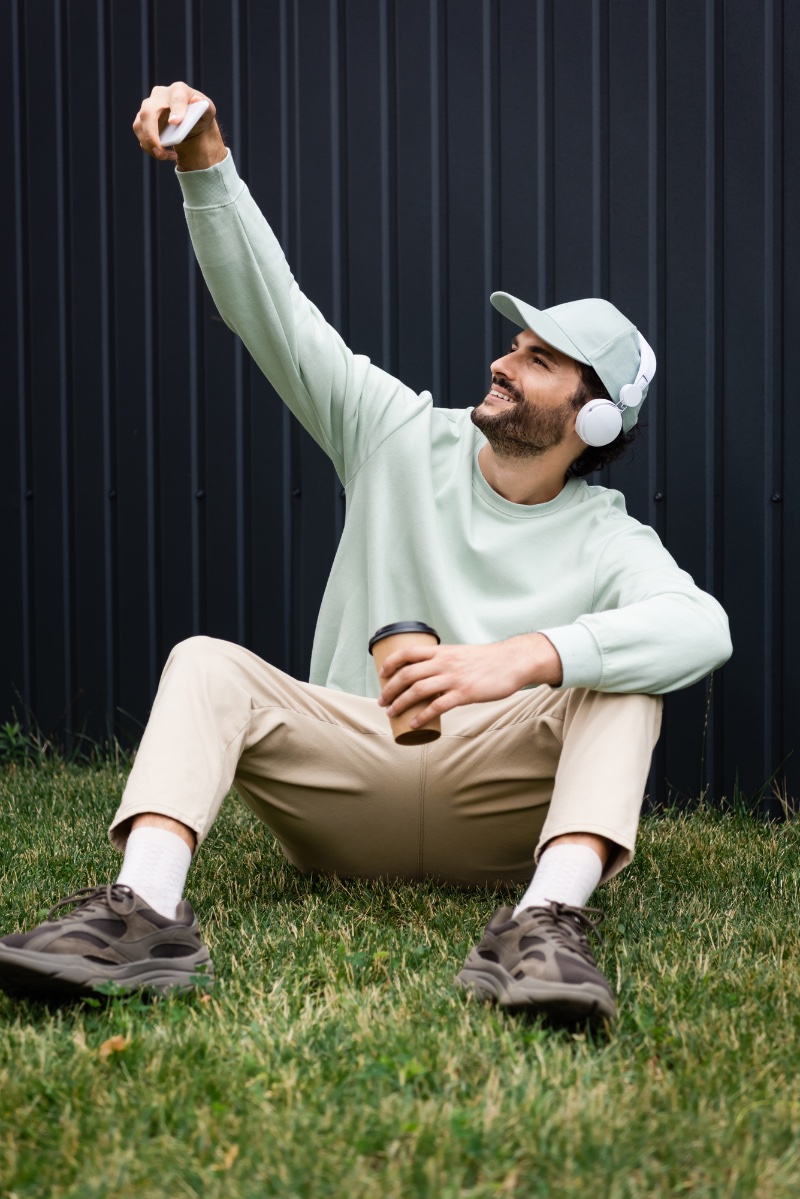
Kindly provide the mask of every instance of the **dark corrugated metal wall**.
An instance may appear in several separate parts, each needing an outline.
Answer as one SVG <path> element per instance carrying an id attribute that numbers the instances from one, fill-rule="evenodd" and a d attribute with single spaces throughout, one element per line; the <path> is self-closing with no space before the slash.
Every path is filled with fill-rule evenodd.
<path id="1" fill-rule="evenodd" d="M 680 563 L 724 602 L 731 616 L 736 656 L 714 681 L 710 709 L 705 684 L 670 697 L 652 780 L 657 794 L 756 790 L 777 769 L 797 795 L 800 636 L 791 614 L 799 582 L 800 502 L 791 463 L 800 446 L 800 409 L 784 361 L 800 317 L 797 194 L 800 84 L 785 64 L 800 35 L 800 7 L 775 0 L 536 0 L 129 0 L 9 0 L 0 14 L 0 74 L 7 126 L 3 197 L 2 454 L 3 565 L 0 720 L 22 699 L 46 732 L 135 735 L 147 713 L 163 660 L 173 642 L 199 631 L 239 641 L 301 678 L 306 674 L 316 612 L 345 512 L 328 460 L 290 420 L 212 307 L 194 264 L 173 172 L 140 154 L 129 126 L 151 85 L 184 77 L 214 97 L 240 170 L 278 231 L 301 285 L 355 348 L 443 403 L 464 407 L 480 400 L 489 362 L 509 336 L 486 299 L 498 287 L 545 305 L 591 293 L 607 296 L 641 325 L 660 356 L 645 432 L 633 457 L 602 479 L 622 488 L 634 515 L 654 525 Z"/>

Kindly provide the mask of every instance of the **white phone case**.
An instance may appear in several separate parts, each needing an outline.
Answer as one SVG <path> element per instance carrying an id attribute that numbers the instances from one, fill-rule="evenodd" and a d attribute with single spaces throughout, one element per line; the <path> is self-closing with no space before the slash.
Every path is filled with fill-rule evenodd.
<path id="1" fill-rule="evenodd" d="M 167 126 L 159 135 L 159 139 L 163 147 L 170 147 L 182 142 L 208 108 L 210 103 L 206 100 L 198 100 L 189 105 L 184 119 L 176 126 Z"/>

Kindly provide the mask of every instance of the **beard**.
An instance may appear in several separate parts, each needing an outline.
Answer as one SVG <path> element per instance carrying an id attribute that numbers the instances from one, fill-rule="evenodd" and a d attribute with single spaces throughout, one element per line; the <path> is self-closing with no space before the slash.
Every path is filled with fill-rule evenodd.
<path id="1" fill-rule="evenodd" d="M 561 443 L 565 438 L 568 426 L 568 420 L 575 412 L 574 396 L 557 408 L 547 408 L 524 398 L 520 392 L 503 382 L 502 387 L 514 396 L 514 405 L 493 413 L 482 404 L 471 411 L 471 422 L 483 433 L 497 457 L 521 459 L 537 457 Z"/>

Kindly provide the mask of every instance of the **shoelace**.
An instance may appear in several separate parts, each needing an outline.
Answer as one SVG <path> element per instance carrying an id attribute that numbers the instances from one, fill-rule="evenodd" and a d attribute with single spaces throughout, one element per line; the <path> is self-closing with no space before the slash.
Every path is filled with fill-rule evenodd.
<path id="1" fill-rule="evenodd" d="M 555 921 L 555 938 L 564 948 L 578 953 L 593 964 L 594 958 L 587 936 L 588 931 L 593 932 L 602 946 L 603 939 L 598 930 L 605 918 L 604 913 L 598 908 L 579 908 L 560 903 L 549 904 L 549 909 L 537 910 L 531 921 L 534 925 L 540 921 L 549 917 Z M 529 932 L 526 928 L 523 936 Z M 593 921 L 590 914 L 596 917 Z"/>
<path id="2" fill-rule="evenodd" d="M 121 915 L 127 915 L 134 909 L 136 898 L 131 888 L 123 884 L 112 883 L 99 886 L 83 888 L 59 901 L 48 912 L 47 920 L 51 920 L 56 912 L 60 909 L 74 904 L 76 911 L 83 907 L 88 907 L 100 900 L 104 901 L 110 909 Z"/>

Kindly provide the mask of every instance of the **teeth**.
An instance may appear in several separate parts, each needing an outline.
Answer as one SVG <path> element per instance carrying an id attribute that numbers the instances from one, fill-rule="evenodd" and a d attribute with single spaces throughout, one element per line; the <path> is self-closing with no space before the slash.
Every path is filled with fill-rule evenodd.
<path id="1" fill-rule="evenodd" d="M 502 400 L 506 400 L 511 402 L 510 397 L 491 389 L 490 394 Z"/>

